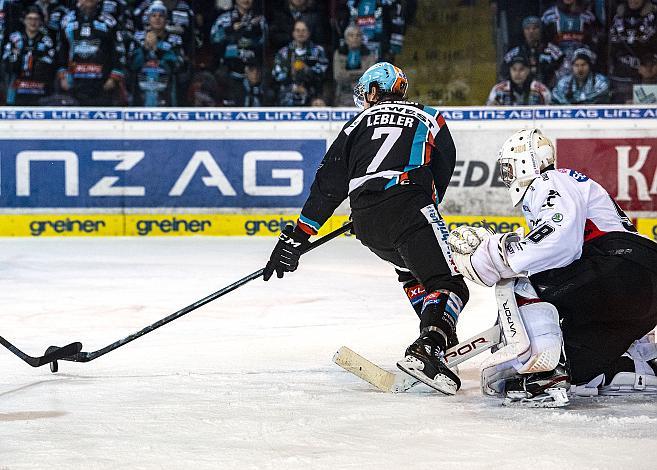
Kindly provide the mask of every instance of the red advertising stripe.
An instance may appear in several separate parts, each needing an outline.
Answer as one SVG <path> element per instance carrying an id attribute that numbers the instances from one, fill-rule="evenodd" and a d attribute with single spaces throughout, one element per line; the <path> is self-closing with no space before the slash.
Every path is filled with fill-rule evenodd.
<path id="1" fill-rule="evenodd" d="M 557 165 L 561 168 L 570 168 L 581 172 L 598 182 L 613 196 L 624 211 L 657 211 L 657 138 L 593 139 L 557 139 Z"/>

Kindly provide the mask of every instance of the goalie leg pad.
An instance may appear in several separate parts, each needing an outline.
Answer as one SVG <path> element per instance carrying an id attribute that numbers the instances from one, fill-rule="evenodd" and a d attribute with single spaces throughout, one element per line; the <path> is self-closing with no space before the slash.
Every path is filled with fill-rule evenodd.
<path id="1" fill-rule="evenodd" d="M 505 328 L 505 346 L 497 351 L 482 364 L 481 383 L 483 394 L 501 396 L 505 391 L 507 381 L 514 379 L 520 374 L 532 374 L 554 370 L 558 366 L 562 348 L 562 337 L 557 309 L 551 304 L 540 301 L 532 296 L 533 290 L 526 278 L 520 278 L 513 292 L 519 290 L 520 308 L 517 305 L 515 293 L 511 294 L 502 287 L 496 293 L 500 307 L 500 322 Z"/>

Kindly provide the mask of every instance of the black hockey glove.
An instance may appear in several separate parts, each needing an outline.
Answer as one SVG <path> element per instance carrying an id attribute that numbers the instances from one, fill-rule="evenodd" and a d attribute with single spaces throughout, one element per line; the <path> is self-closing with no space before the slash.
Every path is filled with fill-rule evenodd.
<path id="1" fill-rule="evenodd" d="M 294 229 L 292 225 L 287 225 L 280 234 L 278 241 L 263 272 L 263 280 L 268 282 L 275 270 L 278 278 L 282 278 L 285 272 L 291 272 L 296 270 L 298 266 L 300 257 L 309 244 L 309 235 L 297 229 Z"/>

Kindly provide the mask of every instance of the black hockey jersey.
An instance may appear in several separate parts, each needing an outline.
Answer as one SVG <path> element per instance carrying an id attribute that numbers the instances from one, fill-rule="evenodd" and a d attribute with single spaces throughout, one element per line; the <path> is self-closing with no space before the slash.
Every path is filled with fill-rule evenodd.
<path id="1" fill-rule="evenodd" d="M 318 169 L 308 198 L 302 210 L 298 225 L 302 230 L 314 235 L 348 195 L 352 209 L 359 207 L 359 197 L 364 194 L 381 193 L 397 185 L 413 184 L 422 186 L 434 195 L 438 203 L 443 197 L 455 168 L 456 151 L 451 135 L 441 114 L 435 108 L 405 101 L 385 101 L 373 106 L 346 123 L 324 157 Z"/>

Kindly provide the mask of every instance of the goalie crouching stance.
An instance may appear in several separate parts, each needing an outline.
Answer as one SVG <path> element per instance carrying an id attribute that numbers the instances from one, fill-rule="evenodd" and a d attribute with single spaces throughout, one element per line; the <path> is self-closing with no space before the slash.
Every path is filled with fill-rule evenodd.
<path id="1" fill-rule="evenodd" d="M 482 228 L 462 226 L 453 231 L 448 238 L 455 262 L 463 276 L 486 287 L 497 284 L 498 305 L 505 297 L 511 307 L 518 307 L 516 316 L 513 309 L 499 308 L 506 345 L 483 363 L 482 388 L 485 394 L 506 396 L 506 403 L 523 402 L 539 406 L 561 406 L 567 403 L 566 389 L 579 395 L 657 394 L 657 346 L 646 336 L 657 324 L 657 244 L 638 234 L 628 218 L 604 189 L 596 182 L 576 171 L 555 167 L 554 145 L 537 128 L 517 132 L 504 143 L 498 157 L 502 179 L 509 190 L 514 207 L 522 203 L 522 210 L 532 231 L 524 237 L 516 233 L 493 234 Z M 516 317 L 520 318 L 521 328 L 508 322 Z M 560 355 L 562 340 L 565 357 Z"/>

